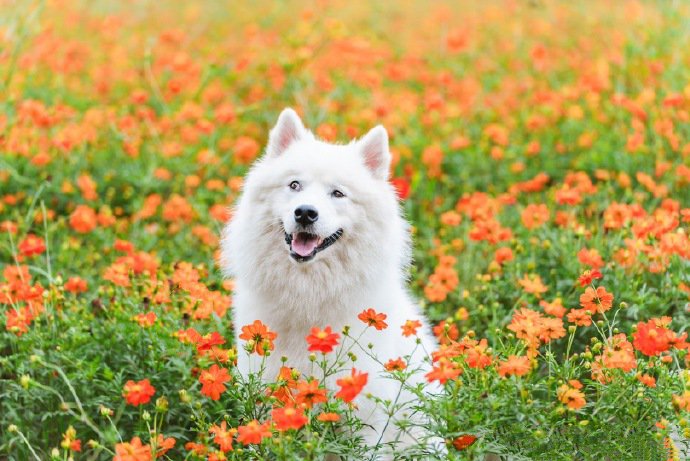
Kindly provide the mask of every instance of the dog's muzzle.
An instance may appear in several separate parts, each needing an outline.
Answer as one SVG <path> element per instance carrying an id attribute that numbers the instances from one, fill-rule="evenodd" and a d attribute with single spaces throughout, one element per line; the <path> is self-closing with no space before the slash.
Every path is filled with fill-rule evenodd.
<path id="1" fill-rule="evenodd" d="M 292 234 L 285 232 L 285 241 L 290 248 L 290 256 L 298 262 L 307 262 L 314 258 L 317 253 L 326 249 L 338 240 L 343 234 L 343 230 L 340 229 L 324 239 L 315 234 L 307 232 L 296 232 Z"/>

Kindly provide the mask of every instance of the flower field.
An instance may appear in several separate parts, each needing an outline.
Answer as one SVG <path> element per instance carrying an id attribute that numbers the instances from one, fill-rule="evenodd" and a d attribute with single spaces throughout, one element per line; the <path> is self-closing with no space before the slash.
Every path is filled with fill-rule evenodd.
<path id="1" fill-rule="evenodd" d="M 489 452 L 506 460 L 680 460 L 690 456 L 690 72 L 690 5 L 682 2 L 585 1 L 395 2 L 308 1 L 290 2 L 0 1 L 0 460 L 320 460 L 372 460 L 392 449 L 397 459 L 483 460 Z M 239 354 L 270 355 L 275 337 L 270 324 L 233 325 L 233 280 L 224 278 L 217 264 L 219 237 L 251 163 L 261 155 L 271 126 L 284 107 L 294 107 L 322 140 L 347 142 L 381 122 L 388 130 L 393 158 L 391 178 L 412 228 L 414 245 L 410 284 L 440 343 L 429 355 L 429 372 L 407 367 L 406 356 L 381 364 L 381 371 L 419 396 L 413 407 L 379 401 L 392 414 L 417 414 L 408 423 L 427 434 L 405 449 L 364 444 L 354 412 L 355 399 L 367 399 L 367 374 L 357 371 L 356 355 L 377 354 L 350 334 L 316 322 L 303 347 L 313 353 L 313 371 L 284 368 L 278 377 L 242 376 L 233 368 Z M 354 369 L 331 389 L 324 384 L 331 358 Z M 389 328 L 376 306 L 362 306 L 361 322 L 371 329 Z M 399 334 L 414 343 L 419 325 L 409 321 Z M 406 384 L 420 372 L 436 391 Z"/>

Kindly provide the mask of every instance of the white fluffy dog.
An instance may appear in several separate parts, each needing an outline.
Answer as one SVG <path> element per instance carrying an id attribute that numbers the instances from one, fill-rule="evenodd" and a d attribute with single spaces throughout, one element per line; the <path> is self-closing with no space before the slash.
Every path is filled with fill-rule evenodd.
<path id="1" fill-rule="evenodd" d="M 411 354 L 416 346 L 415 337 L 402 337 L 401 326 L 408 320 L 419 320 L 423 325 L 418 332 L 421 342 L 408 367 L 423 367 L 423 357 L 435 347 L 435 342 L 419 310 L 406 289 L 406 268 L 410 254 L 407 223 L 401 216 L 395 191 L 387 180 L 391 159 L 386 130 L 381 126 L 375 127 L 362 138 L 345 145 L 330 144 L 317 139 L 307 130 L 294 110 L 284 109 L 271 132 L 266 152 L 247 175 L 242 194 L 222 240 L 222 263 L 227 273 L 236 279 L 234 300 L 236 335 L 241 326 L 260 320 L 277 333 L 275 349 L 265 363 L 264 379 L 275 379 L 282 365 L 281 357 L 288 357 L 287 365 L 307 375 L 312 368 L 305 338 L 313 327 L 331 326 L 337 332 L 347 325 L 351 327 L 351 335 L 357 337 L 366 326 L 356 316 L 368 307 L 387 315 L 388 328 L 381 331 L 369 328 L 359 342 L 366 348 L 368 344 L 381 362 Z M 358 358 L 353 367 L 369 374 L 368 384 L 357 400 L 359 417 L 374 428 L 366 436 L 369 442 L 392 440 L 395 435 L 390 429 L 382 431 L 388 417 L 365 396 L 366 392 L 394 402 L 400 390 L 400 382 L 383 377 L 383 367 L 360 349 L 353 349 Z M 238 367 L 243 374 L 257 371 L 262 358 L 240 352 Z"/>

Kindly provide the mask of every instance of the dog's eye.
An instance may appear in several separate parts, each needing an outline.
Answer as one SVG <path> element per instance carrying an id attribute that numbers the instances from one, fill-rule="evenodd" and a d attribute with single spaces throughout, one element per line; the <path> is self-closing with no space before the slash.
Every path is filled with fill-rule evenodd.
<path id="1" fill-rule="evenodd" d="M 290 189 L 291 189 L 295 191 L 300 191 L 301 189 L 301 184 L 297 181 L 292 181 L 289 185 Z"/>
<path id="2" fill-rule="evenodd" d="M 332 193 L 332 196 L 336 198 L 341 198 L 345 197 L 345 194 L 338 190 L 334 190 Z"/>

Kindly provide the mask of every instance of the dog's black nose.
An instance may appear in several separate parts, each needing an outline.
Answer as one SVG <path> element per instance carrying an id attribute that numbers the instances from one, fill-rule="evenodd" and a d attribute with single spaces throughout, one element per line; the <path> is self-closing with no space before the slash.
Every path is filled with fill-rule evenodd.
<path id="1" fill-rule="evenodd" d="M 302 225 L 307 225 L 315 223 L 318 219 L 318 211 L 313 206 L 307 205 L 301 205 L 295 209 L 294 214 L 296 222 Z"/>

